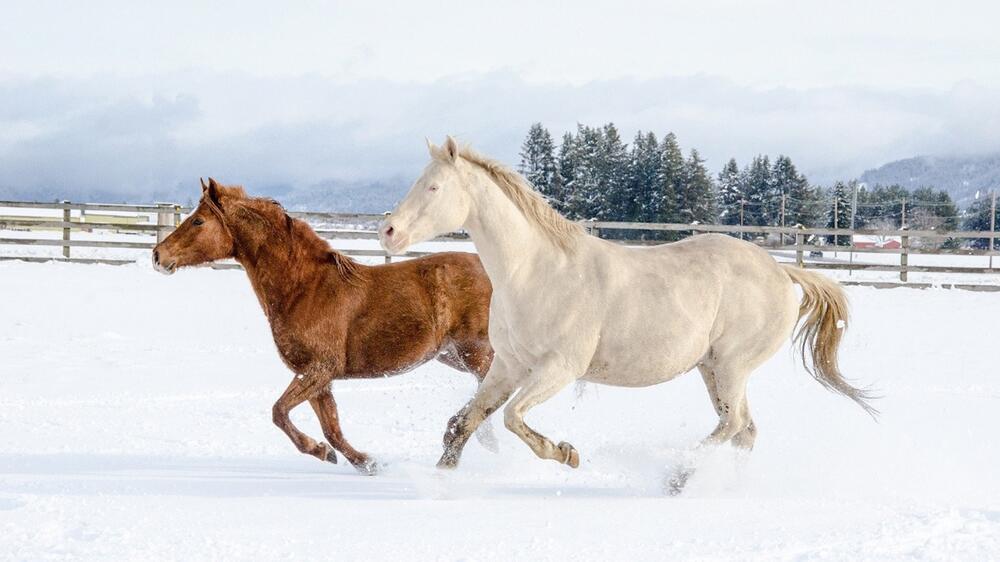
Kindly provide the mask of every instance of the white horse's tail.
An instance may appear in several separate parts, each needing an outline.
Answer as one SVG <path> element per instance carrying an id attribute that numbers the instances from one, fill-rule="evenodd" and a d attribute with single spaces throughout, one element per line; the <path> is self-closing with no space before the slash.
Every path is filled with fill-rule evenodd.
<path id="1" fill-rule="evenodd" d="M 803 296 L 799 312 L 800 325 L 792 341 L 800 346 L 803 365 L 813 378 L 829 390 L 842 394 L 854 401 L 874 418 L 879 412 L 868 402 L 875 398 L 870 389 L 859 389 L 847 382 L 838 367 L 838 349 L 848 321 L 848 304 L 846 296 L 840 284 L 824 276 L 792 265 L 785 264 L 781 266 L 794 283 L 801 287 Z"/>

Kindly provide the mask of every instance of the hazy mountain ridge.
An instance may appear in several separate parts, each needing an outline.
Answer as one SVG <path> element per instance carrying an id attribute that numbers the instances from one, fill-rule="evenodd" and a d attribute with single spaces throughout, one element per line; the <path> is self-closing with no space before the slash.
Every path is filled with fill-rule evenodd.
<path id="1" fill-rule="evenodd" d="M 881 184 L 885 185 L 898 184 L 909 189 L 927 186 L 947 190 L 960 207 L 965 207 L 975 199 L 977 192 L 984 193 L 1000 189 L 1000 153 L 976 156 L 920 156 L 894 161 L 864 172 L 859 179 L 869 185 Z"/>
<path id="2" fill-rule="evenodd" d="M 302 211 L 356 213 L 381 213 L 391 210 L 407 191 L 407 181 L 399 177 L 381 180 L 354 181 L 326 180 L 313 185 L 298 187 L 280 184 L 245 187 L 251 196 L 273 197 L 289 210 Z M 147 204 L 161 202 L 177 203 L 187 206 L 196 204 L 198 199 L 198 185 L 180 186 L 172 190 L 159 190 L 142 198 L 107 190 L 79 190 L 68 193 L 60 190 L 16 189 L 0 187 L 0 200 L 52 202 L 67 200 L 74 202 L 97 203 Z"/>

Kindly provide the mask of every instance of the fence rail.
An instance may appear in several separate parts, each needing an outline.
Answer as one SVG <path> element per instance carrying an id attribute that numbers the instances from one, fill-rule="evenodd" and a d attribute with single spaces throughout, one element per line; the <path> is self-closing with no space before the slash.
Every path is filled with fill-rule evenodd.
<path id="1" fill-rule="evenodd" d="M 592 234 L 612 239 L 616 233 L 637 231 L 649 233 L 721 233 L 747 237 L 775 253 L 792 252 L 796 264 L 806 268 L 831 270 L 897 272 L 901 282 L 906 283 L 910 273 L 995 274 L 992 257 L 1000 255 L 994 244 L 996 233 L 992 231 L 942 231 L 930 230 L 814 228 L 738 225 L 639 223 L 604 221 L 581 221 L 582 225 Z M 53 203 L 14 201 L 0 201 L 0 229 L 21 230 L 62 230 L 62 239 L 0 237 L 0 245 L 46 246 L 62 248 L 62 259 L 33 256 L 0 256 L 0 260 L 48 261 L 54 259 L 71 262 L 121 264 L 133 260 L 71 257 L 71 248 L 115 248 L 145 251 L 154 247 L 155 241 L 86 240 L 72 237 L 73 232 L 109 231 L 154 237 L 157 242 L 165 238 L 193 209 L 173 203 L 137 205 L 75 203 L 64 201 Z M 377 240 L 376 226 L 384 216 L 375 214 L 309 212 L 289 212 L 291 216 L 311 222 L 320 236 L 329 240 Z M 990 258 L 988 267 L 969 267 L 950 265 L 911 265 L 909 257 L 918 255 L 984 256 Z M 900 241 L 900 247 L 857 246 L 854 241 L 857 236 L 893 238 Z M 854 254 L 890 254 L 899 256 L 898 264 L 853 262 Z M 939 243 L 946 241 L 988 240 L 988 249 L 965 247 L 924 247 L 928 242 Z M 850 253 L 851 262 L 824 262 L 806 258 L 814 252 Z M 54 213 L 51 217 L 4 215 L 3 209 L 37 209 Z M 342 251 L 352 256 L 382 257 L 388 262 L 391 258 L 380 250 L 347 249 Z M 815 242 L 822 237 L 836 237 L 849 241 L 847 246 L 822 245 Z M 456 232 L 437 237 L 436 241 L 468 240 L 467 234 Z M 638 245 L 663 242 L 661 240 L 625 240 L 616 242 Z M 116 213 L 89 222 L 87 213 Z M 427 252 L 409 252 L 400 257 L 417 257 Z M 134 222 L 115 222 L 119 216 L 133 218 Z M 985 285 L 950 284 L 962 288 Z M 220 268 L 234 267 L 236 264 L 216 264 Z M 887 282 L 879 281 L 870 284 L 882 286 Z M 919 247 L 913 244 L 914 239 L 923 242 Z"/>

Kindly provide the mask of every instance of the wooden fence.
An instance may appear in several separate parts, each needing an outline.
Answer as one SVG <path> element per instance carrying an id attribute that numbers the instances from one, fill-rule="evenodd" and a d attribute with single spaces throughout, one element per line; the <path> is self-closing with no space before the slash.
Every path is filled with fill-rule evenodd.
<path id="1" fill-rule="evenodd" d="M 638 245 L 660 242 L 630 239 L 636 230 L 648 233 L 672 232 L 675 236 L 712 232 L 736 235 L 753 241 L 776 253 L 787 252 L 800 267 L 831 270 L 895 272 L 902 283 L 907 283 L 909 273 L 994 274 L 993 257 L 1000 255 L 995 246 L 995 231 L 880 230 L 787 227 L 582 221 L 583 225 L 594 235 L 615 239 L 625 232 L 634 232 L 618 242 Z M 0 210 L 0 229 L 61 231 L 61 239 L 32 237 L 0 237 L 0 245 L 54 246 L 62 248 L 62 257 L 0 256 L 0 260 L 7 259 L 115 264 L 134 263 L 133 259 L 83 258 L 72 256 L 72 248 L 114 248 L 140 250 L 152 249 L 155 243 L 152 239 L 141 241 L 74 239 L 73 232 L 109 231 L 142 235 L 160 241 L 168 235 L 192 209 L 175 204 L 125 205 L 0 201 L 0 209 L 37 209 L 53 213 L 48 217 L 6 215 Z M 310 212 L 289 212 L 292 216 L 311 222 L 321 237 L 332 240 L 377 239 L 376 226 L 384 215 Z M 990 258 L 987 267 L 970 267 L 947 265 L 913 265 L 909 258 L 915 255 L 983 256 Z M 857 236 L 898 238 L 900 248 L 857 246 L 854 241 Z M 854 263 L 854 254 L 898 254 L 898 263 Z M 850 254 L 850 262 L 820 261 L 809 259 L 813 252 Z M 380 250 L 349 249 L 341 251 L 353 256 L 383 257 L 387 263 L 391 258 Z M 149 220 L 110 220 L 108 216 L 91 221 L 95 213 L 115 213 Z M 1000 285 L 952 284 L 957 288 L 1000 290 Z M 829 237 L 846 238 L 851 244 L 840 246 L 818 243 Z M 987 240 L 987 249 L 963 247 L 963 241 Z M 453 233 L 435 239 L 439 241 L 468 239 L 464 233 Z M 859 283 L 877 286 L 893 286 L 898 284 L 868 281 Z M 946 240 L 958 241 L 957 247 L 939 247 Z M 416 257 L 427 252 L 408 252 L 401 257 Z M 907 286 L 927 286 L 927 283 L 908 283 Z"/>

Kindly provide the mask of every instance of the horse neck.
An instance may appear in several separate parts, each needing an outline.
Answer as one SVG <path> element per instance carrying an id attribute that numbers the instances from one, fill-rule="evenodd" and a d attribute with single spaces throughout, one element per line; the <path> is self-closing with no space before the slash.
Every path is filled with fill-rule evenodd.
<path id="1" fill-rule="evenodd" d="M 244 267 L 260 303 L 269 319 L 285 310 L 285 304 L 295 299 L 316 276 L 323 275 L 327 268 L 320 266 L 330 248 L 311 231 L 305 233 L 293 223 L 287 231 L 287 236 L 262 236 L 246 225 L 230 225 L 237 249 L 236 261 Z M 284 232 L 284 225 L 277 228 Z M 312 234 L 312 239 L 304 234 Z"/>
<path id="2" fill-rule="evenodd" d="M 531 223 L 529 218 L 513 203 L 485 172 L 476 170 L 473 176 L 479 185 L 472 186 L 473 203 L 469 218 L 463 226 L 474 243 L 484 267 L 495 286 L 510 281 L 521 268 L 547 256 L 550 260 L 553 252 L 563 252 L 543 234 L 538 226 Z"/>

